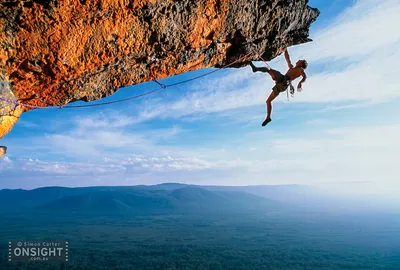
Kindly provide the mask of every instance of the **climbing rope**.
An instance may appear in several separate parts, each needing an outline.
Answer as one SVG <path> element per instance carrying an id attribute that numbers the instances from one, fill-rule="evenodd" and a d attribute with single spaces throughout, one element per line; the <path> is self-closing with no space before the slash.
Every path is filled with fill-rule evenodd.
<path id="1" fill-rule="evenodd" d="M 272 69 L 271 68 L 265 60 L 260 56 L 260 58 L 265 64 L 268 68 L 268 69 Z"/>
<path id="2" fill-rule="evenodd" d="M 12 100 L 1 97 L 0 96 L 0 100 L 17 105 L 18 106 L 23 106 L 34 109 L 52 109 L 59 108 L 57 109 L 68 108 L 78 108 L 93 107 L 107 105 L 126 101 L 139 98 L 145 96 L 149 95 L 162 90 L 166 89 L 166 88 L 182 84 L 193 81 L 219 71 L 223 69 L 227 68 L 237 63 L 251 55 L 253 53 L 250 53 L 229 64 L 217 69 L 204 74 L 189 79 L 174 83 L 168 85 L 162 84 L 156 80 L 152 80 L 161 86 L 159 88 L 134 96 L 123 99 L 112 101 L 95 104 L 76 105 L 58 106 L 38 106 L 27 104 Z"/>
<path id="3" fill-rule="evenodd" d="M 155 82 L 159 85 L 164 89 L 166 88 L 166 85 L 162 84 L 156 80 L 153 81 Z"/>

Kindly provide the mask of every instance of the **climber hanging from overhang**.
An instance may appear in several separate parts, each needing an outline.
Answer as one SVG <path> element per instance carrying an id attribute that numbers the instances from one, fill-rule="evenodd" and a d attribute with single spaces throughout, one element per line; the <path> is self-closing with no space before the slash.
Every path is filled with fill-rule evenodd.
<path id="1" fill-rule="evenodd" d="M 6 146 L 0 146 L 0 158 L 1 158 L 6 154 L 7 148 Z"/>
<path id="2" fill-rule="evenodd" d="M 263 126 L 267 125 L 271 120 L 272 105 L 272 101 L 282 92 L 286 91 L 290 85 L 290 91 L 292 96 L 294 93 L 294 88 L 291 83 L 294 80 L 301 76 L 304 78 L 298 83 L 297 89 L 299 93 L 302 89 L 302 84 L 306 79 L 306 75 L 304 70 L 307 68 L 308 64 L 306 60 L 298 60 L 295 66 L 292 65 L 287 49 L 284 50 L 284 55 L 289 68 L 285 75 L 282 74 L 278 71 L 271 68 L 267 65 L 267 67 L 256 67 L 251 61 L 249 62 L 253 72 L 259 71 L 268 73 L 275 82 L 275 86 L 273 87 L 270 95 L 266 101 L 267 107 L 267 116 L 262 125 Z"/>

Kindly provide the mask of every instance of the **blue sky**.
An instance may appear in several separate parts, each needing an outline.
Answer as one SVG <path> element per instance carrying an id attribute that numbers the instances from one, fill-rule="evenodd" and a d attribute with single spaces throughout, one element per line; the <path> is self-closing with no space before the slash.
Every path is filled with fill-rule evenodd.
<path id="1" fill-rule="evenodd" d="M 311 28 L 313 42 L 289 48 L 292 61 L 305 58 L 309 61 L 308 78 L 301 92 L 288 102 L 284 93 L 275 100 L 271 124 L 261 127 L 266 112 L 265 101 L 274 83 L 263 73 L 252 73 L 250 68 L 223 70 L 194 82 L 170 88 L 138 100 L 106 106 L 81 109 L 38 110 L 23 114 L 16 126 L 0 143 L 9 149 L 6 157 L 0 160 L 0 188 L 32 188 L 46 186 L 133 185 L 169 182 L 227 185 L 278 184 L 310 184 L 351 191 L 368 192 L 400 193 L 398 155 L 400 151 L 399 88 L 400 32 L 394 27 L 400 23 L 400 0 L 329 1 L 315 0 L 308 4 L 321 10 L 321 15 Z M 120 99 L 151 90 L 159 86 L 153 82 L 122 88 L 115 94 L 98 102 Z M 162 83 L 168 84 L 205 73 L 210 70 L 199 70 L 165 79 Z M 273 67 L 285 73 L 286 66 L 282 56 L 268 63 Z M 259 67 L 263 62 L 255 62 Z"/>

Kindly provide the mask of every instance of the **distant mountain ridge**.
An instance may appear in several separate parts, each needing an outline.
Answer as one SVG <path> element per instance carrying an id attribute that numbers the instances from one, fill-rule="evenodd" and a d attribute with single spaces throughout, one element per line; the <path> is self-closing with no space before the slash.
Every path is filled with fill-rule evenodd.
<path id="1" fill-rule="evenodd" d="M 154 214 L 177 213 L 184 213 L 194 211 L 228 211 L 233 209 L 237 211 L 249 211 L 254 209 L 276 211 L 285 207 L 282 203 L 236 188 L 207 187 L 174 183 L 166 183 L 152 186 L 107 186 L 71 188 L 63 187 L 47 187 L 30 190 L 12 190 L 8 189 L 0 190 L 0 209 L 14 211 L 29 211 L 60 213 L 81 213 L 96 214 L 119 213 Z"/>

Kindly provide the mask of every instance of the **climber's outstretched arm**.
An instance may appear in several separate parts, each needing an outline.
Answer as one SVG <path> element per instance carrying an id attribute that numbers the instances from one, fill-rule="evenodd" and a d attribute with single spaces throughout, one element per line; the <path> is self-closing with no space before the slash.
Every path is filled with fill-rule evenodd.
<path id="1" fill-rule="evenodd" d="M 293 66 L 291 62 L 290 57 L 286 48 L 284 50 L 284 56 L 289 68 L 293 68 Z"/>
<path id="2" fill-rule="evenodd" d="M 303 84 L 306 80 L 307 76 L 305 72 L 303 71 L 301 75 L 302 77 L 301 81 L 298 83 L 298 88 L 300 88 L 301 90 L 302 86 L 302 82 Z"/>

